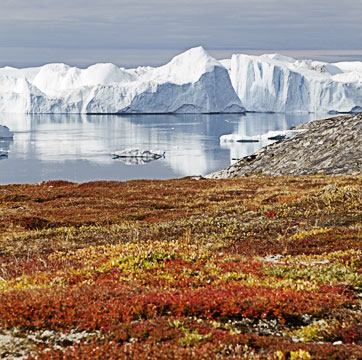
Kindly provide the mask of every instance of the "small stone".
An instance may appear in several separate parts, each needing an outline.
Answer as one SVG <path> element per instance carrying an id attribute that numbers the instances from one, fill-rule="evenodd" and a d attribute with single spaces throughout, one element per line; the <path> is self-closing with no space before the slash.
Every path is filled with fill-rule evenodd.
<path id="1" fill-rule="evenodd" d="M 43 339 L 47 339 L 53 336 L 53 332 L 49 331 L 50 330 L 45 330 L 41 335 L 40 337 Z"/>

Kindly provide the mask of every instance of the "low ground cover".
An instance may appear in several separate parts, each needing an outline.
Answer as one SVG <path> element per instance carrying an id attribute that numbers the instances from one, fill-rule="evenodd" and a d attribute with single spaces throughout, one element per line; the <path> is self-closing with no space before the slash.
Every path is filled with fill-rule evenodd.
<path id="1" fill-rule="evenodd" d="M 314 177 L 250 178 L 226 180 L 198 180 L 186 179 L 162 181 L 99 182 L 80 184 L 56 181 L 33 185 L 0 185 L 0 352 L 2 357 L 20 356 L 38 358 L 90 359 L 94 358 L 205 359 L 360 359 L 362 353 L 362 177 Z"/>

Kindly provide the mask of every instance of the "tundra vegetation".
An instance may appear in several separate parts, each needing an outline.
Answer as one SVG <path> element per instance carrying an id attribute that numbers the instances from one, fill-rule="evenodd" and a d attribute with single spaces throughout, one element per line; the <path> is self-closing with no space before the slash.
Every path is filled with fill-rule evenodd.
<path id="1" fill-rule="evenodd" d="M 267 177 L 221 180 L 200 180 L 186 179 L 160 181 L 100 182 L 77 184 L 61 181 L 54 181 L 31 185 L 0 185 L 0 357 L 75 359 L 303 359 L 362 359 L 362 176 L 307 176 L 303 177 Z"/>

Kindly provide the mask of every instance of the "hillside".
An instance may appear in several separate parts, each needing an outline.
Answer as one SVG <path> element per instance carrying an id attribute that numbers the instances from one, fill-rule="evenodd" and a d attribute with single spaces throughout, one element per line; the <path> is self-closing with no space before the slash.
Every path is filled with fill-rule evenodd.
<path id="1" fill-rule="evenodd" d="M 291 138 L 280 141 L 263 148 L 254 154 L 241 159 L 224 170 L 209 175 L 210 178 L 230 178 L 248 176 L 259 176 L 302 175 L 323 173 L 328 175 L 357 174 L 362 173 L 362 113 L 355 115 L 340 116 L 324 120 L 319 120 L 304 124 L 296 128 L 306 130 Z"/>
<path id="2" fill-rule="evenodd" d="M 102 182 L 78 184 L 59 181 L 32 185 L 0 185 L 0 353 L 2 358 L 77 359 L 362 359 L 362 176 L 306 176 L 301 177 L 274 177 L 221 180 L 197 180 L 188 179 L 161 181 Z"/>

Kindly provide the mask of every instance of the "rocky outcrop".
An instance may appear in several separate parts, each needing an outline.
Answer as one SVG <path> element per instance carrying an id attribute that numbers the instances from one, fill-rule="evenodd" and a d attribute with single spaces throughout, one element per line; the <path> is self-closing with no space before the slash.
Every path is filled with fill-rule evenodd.
<path id="1" fill-rule="evenodd" d="M 292 138 L 277 142 L 264 148 L 252 155 L 245 157 L 224 170 L 208 175 L 209 178 L 230 178 L 261 175 L 270 176 L 293 175 L 303 175 L 323 173 L 332 175 L 353 174 L 362 173 L 362 113 L 355 115 L 340 116 L 324 120 L 318 120 L 298 126 L 297 129 L 305 129 L 305 131 L 298 134 Z"/>

